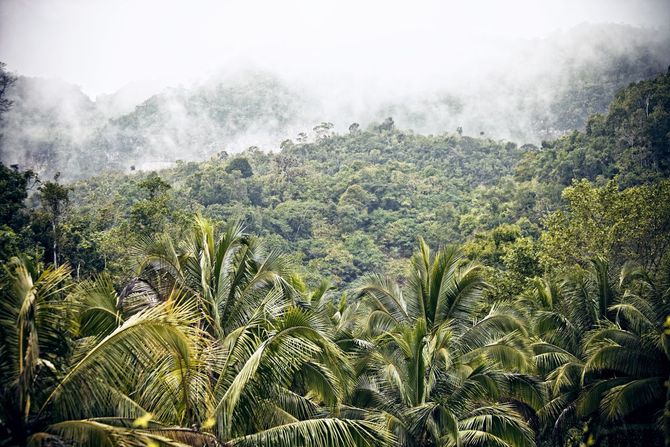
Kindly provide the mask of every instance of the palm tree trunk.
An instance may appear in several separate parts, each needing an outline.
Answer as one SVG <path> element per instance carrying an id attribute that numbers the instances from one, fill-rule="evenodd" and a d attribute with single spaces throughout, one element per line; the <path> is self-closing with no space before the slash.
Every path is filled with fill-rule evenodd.
<path id="1" fill-rule="evenodd" d="M 55 220 L 52 220 L 52 224 L 53 242 L 53 263 L 55 268 L 59 267 L 58 266 L 57 257 L 57 239 L 56 228 L 56 224 Z"/>

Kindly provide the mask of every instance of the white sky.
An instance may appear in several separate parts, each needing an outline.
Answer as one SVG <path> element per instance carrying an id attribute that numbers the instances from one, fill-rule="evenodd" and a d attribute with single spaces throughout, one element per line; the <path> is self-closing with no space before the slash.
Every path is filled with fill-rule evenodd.
<path id="1" fill-rule="evenodd" d="M 173 85 L 203 79 L 215 72 L 251 65 L 276 71 L 287 76 L 311 78 L 322 76 L 374 79 L 382 75 L 393 80 L 420 82 L 425 78 L 460 69 L 485 48 L 518 39 L 542 37 L 555 30 L 566 29 L 584 22 L 596 23 L 609 22 L 656 28 L 670 25 L 670 0 L 532 0 L 394 1 L 351 0 L 237 1 L 194 0 L 186 1 L 156 0 L 0 0 L 0 61 L 7 63 L 9 69 L 25 75 L 60 78 L 81 86 L 88 95 L 110 93 L 131 82 L 149 80 L 161 85 Z"/>

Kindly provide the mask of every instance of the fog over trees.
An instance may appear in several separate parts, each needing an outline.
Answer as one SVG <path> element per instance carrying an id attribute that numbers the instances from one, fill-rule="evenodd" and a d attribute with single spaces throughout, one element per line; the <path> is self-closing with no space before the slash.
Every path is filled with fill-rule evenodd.
<path id="1" fill-rule="evenodd" d="M 0 446 L 312 446 L 499 447 L 669 446 L 670 439 L 670 6 L 661 1 L 433 2 L 281 2 L 35 1 L 5 0 L 0 11 Z"/>

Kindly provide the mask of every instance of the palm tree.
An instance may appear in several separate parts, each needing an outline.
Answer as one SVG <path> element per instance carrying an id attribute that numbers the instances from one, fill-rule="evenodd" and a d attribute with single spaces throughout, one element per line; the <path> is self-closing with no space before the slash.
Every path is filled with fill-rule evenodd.
<path id="1" fill-rule="evenodd" d="M 192 231 L 182 240 L 175 240 L 168 235 L 164 235 L 143 239 L 134 250 L 141 259 L 140 272 L 142 277 L 153 286 L 155 293 L 160 294 L 178 287 L 186 291 L 196 300 L 203 319 L 203 326 L 213 337 L 222 338 L 235 329 L 265 296 L 269 290 L 276 286 L 284 290 L 288 296 L 291 292 L 291 282 L 294 271 L 287 257 L 277 252 L 266 254 L 258 239 L 245 234 L 240 223 L 229 224 L 222 233 L 217 232 L 213 223 L 197 215 Z"/>
<path id="2" fill-rule="evenodd" d="M 3 439 L 10 439 L 18 445 L 23 445 L 34 427 L 40 425 L 41 421 L 35 417 L 33 410 L 43 397 L 43 388 L 54 382 L 57 375 L 58 362 L 67 351 L 68 345 L 65 339 L 65 328 L 62 317 L 64 313 L 60 300 L 66 287 L 69 271 L 66 266 L 45 269 L 25 258 L 14 257 L 5 265 L 5 277 L 0 289 L 0 391 L 0 434 Z"/>
<path id="3" fill-rule="evenodd" d="M 573 277 L 566 280 L 543 279 L 535 278 L 531 289 L 516 301 L 518 309 L 526 309 L 530 326 L 531 347 L 534 354 L 534 362 L 540 376 L 544 378 L 548 399 L 538 413 L 542 429 L 541 436 L 552 436 L 557 443 L 561 444 L 569 427 L 577 423 L 576 402 L 582 389 L 581 380 L 584 369 L 584 353 L 582 347 L 583 335 L 594 328 L 598 322 L 598 313 L 590 293 L 587 279 Z"/>
<path id="4" fill-rule="evenodd" d="M 657 425 L 661 421 L 666 400 L 666 382 L 670 374 L 670 357 L 664 325 L 670 312 L 670 289 L 660 281 L 657 285 L 644 269 L 624 264 L 620 277 L 619 288 L 623 291 L 616 303 L 609 307 L 610 320 L 605 320 L 586 337 L 584 344 L 586 359 L 583 375 L 584 390 L 578 402 L 578 409 L 582 415 L 598 414 L 603 423 L 605 433 L 616 431 L 620 423 L 634 424 L 655 434 Z"/>
<path id="5" fill-rule="evenodd" d="M 664 382 L 670 372 L 667 356 L 662 344 L 663 323 L 670 310 L 666 288 L 656 287 L 646 272 L 629 264 L 622 267 L 618 284 L 614 284 L 606 261 L 593 261 L 591 270 L 584 275 L 570 275 L 559 281 L 536 279 L 532 293 L 520 298 L 519 304 L 528 310 L 533 327 L 535 361 L 539 372 L 546 378 L 549 400 L 539 413 L 544 426 L 559 440 L 567 433 L 570 426 L 579 426 L 583 420 L 588 422 L 588 430 L 585 435 L 579 430 L 579 436 L 596 438 L 598 430 L 611 431 L 620 422 L 652 422 L 645 415 L 661 411 L 665 400 Z"/>
<path id="6" fill-rule="evenodd" d="M 16 399 L 3 399 L 2 429 L 13 436 L 17 444 L 46 445 L 231 445 L 377 445 L 390 443 L 393 438 L 378 422 L 361 417 L 345 419 L 338 416 L 340 403 L 352 383 L 350 360 L 326 332 L 330 324 L 325 313 L 302 295 L 283 255 L 263 253 L 257 241 L 244 234 L 238 225 L 230 225 L 221 235 L 205 219 L 197 219 L 193 233 L 181 242 L 163 236 L 146 241 L 147 253 L 142 260 L 140 277 L 118 294 L 107 276 L 79 283 L 64 300 L 58 287 L 67 277 L 66 267 L 46 270 L 41 276 L 23 261 L 13 263 L 12 294 L 2 314 L 3 346 L 15 346 L 11 356 L 2 355 L 3 393 Z M 38 340 L 41 353 L 48 353 L 48 341 L 63 333 L 55 345 L 71 348 L 54 364 L 35 350 Z M 39 378 L 40 389 L 30 388 Z M 23 366 L 22 359 L 30 362 L 31 367 Z"/>
<path id="7" fill-rule="evenodd" d="M 412 446 L 443 445 L 479 445 L 524 446 L 534 445 L 534 435 L 520 411 L 524 407 L 539 409 L 543 400 L 542 391 L 531 377 L 523 373 L 531 368 L 530 353 L 525 346 L 523 325 L 509 309 L 494 306 L 481 319 L 476 316 L 483 307 L 481 291 L 486 287 L 479 265 L 465 262 L 456 248 L 443 248 L 432 254 L 427 244 L 422 240 L 410 263 L 410 276 L 405 290 L 388 279 L 374 274 L 365 279 L 359 290 L 369 309 L 363 330 L 370 343 L 361 346 L 358 367 L 360 373 L 357 388 L 351 399 L 353 407 L 382 413 L 389 428 L 397 437 L 401 445 Z"/>
<path id="8" fill-rule="evenodd" d="M 187 382 L 180 374 L 190 372 L 189 366 L 211 345 L 205 334 L 198 326 L 198 315 L 194 302 L 176 291 L 167 297 L 163 302 L 130 315 L 121 313 L 111 304 L 118 300 L 113 289 L 104 290 L 105 279 L 83 284 L 69 297 L 71 306 L 76 309 L 71 320 L 73 351 L 59 381 L 50 391 L 38 412 L 52 422 L 41 432 L 32 435 L 33 442 L 56 437 L 80 445 L 114 445 L 121 443 L 132 445 L 179 445 L 179 441 L 197 440 L 199 445 L 216 445 L 216 439 L 212 436 L 174 422 L 188 420 L 199 378 L 191 378 Z M 87 307 L 97 303 L 97 308 Z"/>
<path id="9" fill-rule="evenodd" d="M 230 224 L 220 236 L 206 219 L 197 218 L 193 233 L 184 242 L 176 243 L 166 238 L 155 240 L 149 244 L 143 267 L 154 275 L 154 282 L 162 281 L 189 291 L 202 314 L 203 328 L 211 337 L 213 346 L 203 364 L 211 367 L 205 375 L 211 378 L 206 392 L 210 418 L 192 422 L 212 427 L 219 438 L 232 443 L 272 443 L 292 439 L 303 444 L 332 442 L 340 446 L 344 441 L 372 444 L 388 439 L 383 429 L 372 423 L 362 420 L 346 420 L 328 417 L 341 401 L 350 380 L 351 371 L 348 358 L 328 334 L 329 322 L 314 298 L 308 299 L 301 295 L 300 284 L 286 258 L 278 253 L 263 254 L 263 248 L 256 239 L 244 234 L 239 224 Z M 308 439 L 305 430 L 315 435 Z"/>
<path id="10" fill-rule="evenodd" d="M 350 360 L 326 332 L 329 325 L 325 314 L 302 295 L 286 257 L 275 253 L 264 255 L 259 241 L 244 234 L 239 224 L 230 225 L 220 235 L 209 221 L 197 217 L 193 232 L 180 242 L 165 236 L 145 240 L 139 278 L 118 295 L 105 277 L 80 285 L 70 298 L 76 311 L 73 326 L 77 347 L 70 367 L 43 407 L 62 418 L 45 431 L 82 444 L 122 439 L 126 442 L 184 443 L 198 445 L 374 445 L 386 443 L 392 438 L 375 420 L 338 418 L 338 407 L 351 381 Z M 83 392 L 90 397 L 83 406 L 75 404 Z M 139 420 L 142 426 L 132 427 Z"/>
<path id="11" fill-rule="evenodd" d="M 43 445 L 60 445 L 56 434 L 67 432 L 78 425 L 80 440 L 91 435 L 93 429 L 110 434 L 108 439 L 117 439 L 121 436 L 145 445 L 152 439 L 151 435 L 125 430 L 97 421 L 77 421 L 68 419 L 69 415 L 89 409 L 95 414 L 94 403 L 105 402 L 110 390 L 94 386 L 101 381 L 97 373 L 115 374 L 115 378 L 123 378 L 123 371 L 117 370 L 120 350 L 130 351 L 131 346 L 140 345 L 134 349 L 133 360 L 141 359 L 144 353 L 147 357 L 161 355 L 165 351 L 158 349 L 153 351 L 148 348 L 159 348 L 166 340 L 167 333 L 159 334 L 145 333 L 141 340 L 132 339 L 132 332 L 149 323 L 150 315 L 144 314 L 99 342 L 85 344 L 85 357 L 77 343 L 71 344 L 69 336 L 68 301 L 64 300 L 70 272 L 66 266 L 43 268 L 24 258 L 13 258 L 6 267 L 6 274 L 2 289 L 2 308 L 0 312 L 0 333 L 2 337 L 2 354 L 0 358 L 0 371 L 2 386 L 2 410 L 0 420 L 3 437 L 14 445 L 38 444 Z M 68 368 L 68 359 L 82 357 L 73 368 Z M 89 439 L 95 446 L 103 437 L 99 436 Z M 116 352 L 114 362 L 109 361 Z M 97 394 L 86 394 L 94 390 Z"/>
<path id="12" fill-rule="evenodd" d="M 586 335 L 601 326 L 608 316 L 608 308 L 615 301 L 617 287 L 613 284 L 608 262 L 601 259 L 592 260 L 590 270 L 552 278 L 535 278 L 530 289 L 516 300 L 517 307 L 526 310 L 528 320 L 532 322 L 531 330 L 532 346 L 538 373 L 544 378 L 549 399 L 538 414 L 541 422 L 541 437 L 550 436 L 555 443 L 562 443 L 572 427 L 580 426 L 578 437 L 583 436 L 580 424 L 584 416 L 577 406 L 584 389 L 583 378 L 585 371 L 586 355 L 584 345 Z"/>
<path id="13" fill-rule="evenodd" d="M 147 371 L 192 349 L 197 340 L 197 333 L 188 333 L 193 313 L 185 303 L 177 303 L 171 298 L 159 306 L 139 313 L 125 320 L 116 314 L 116 309 L 100 307 L 82 317 L 82 333 L 95 334 L 75 339 L 71 336 L 80 329 L 72 325 L 77 312 L 71 312 L 72 301 L 65 299 L 65 291 L 69 283 L 69 270 L 66 266 L 43 268 L 24 258 L 14 258 L 8 263 L 1 291 L 0 330 L 2 337 L 0 363 L 2 402 L 0 420 L 2 435 L 13 445 L 62 445 L 63 438 L 79 445 L 116 445 L 122 441 L 130 445 L 146 445 L 151 442 L 178 445 L 164 435 L 123 426 L 123 419 L 101 419 L 96 416 L 114 411 L 118 414 L 134 416 L 147 413 L 131 400 L 117 399 L 127 386 L 136 382 L 138 371 Z M 103 310 L 114 313 L 113 324 L 99 317 Z M 89 302 L 105 306 L 99 289 L 96 296 L 91 296 Z"/>

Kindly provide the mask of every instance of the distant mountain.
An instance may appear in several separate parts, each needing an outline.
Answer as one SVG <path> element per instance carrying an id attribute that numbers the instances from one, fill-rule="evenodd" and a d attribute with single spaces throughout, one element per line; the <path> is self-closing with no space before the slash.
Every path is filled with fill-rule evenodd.
<path id="1" fill-rule="evenodd" d="M 314 136 L 310 129 L 321 122 L 332 122 L 337 130 L 345 130 L 353 121 L 370 126 L 391 116 L 399 126 L 428 134 L 461 129 L 464 134 L 539 144 L 541 140 L 552 139 L 574 129 L 583 129 L 589 114 L 604 112 L 618 88 L 665 72 L 670 61 L 670 38 L 668 34 L 621 25 L 583 25 L 567 31 L 557 32 L 547 38 L 515 42 L 512 48 L 503 48 L 505 56 L 503 65 L 492 62 L 490 67 L 463 67 L 472 72 L 471 83 L 457 83 L 449 78 L 428 87 L 420 93 L 403 93 L 402 89 L 361 101 L 357 96 L 361 89 L 335 95 L 324 87 L 309 87 L 296 80 L 284 80 L 268 72 L 243 70 L 190 88 L 172 88 L 161 91 L 136 105 L 133 98 L 146 97 L 155 86 L 139 83 L 128 86 L 113 95 L 102 96 L 93 102 L 75 86 L 59 81 L 20 77 L 11 93 L 15 104 L 3 122 L 0 160 L 36 170 L 45 177 L 60 171 L 66 179 L 80 178 L 105 170 L 155 169 L 180 160 L 200 160 L 222 151 L 238 152 L 252 146 L 277 150 L 281 141 L 304 132 L 301 140 Z"/>
<path id="2" fill-rule="evenodd" d="M 116 117 L 133 112 L 136 106 L 145 100 L 156 94 L 160 93 L 164 88 L 161 84 L 154 81 L 136 81 L 128 84 L 112 94 L 104 94 L 98 95 L 95 99 L 96 106 L 105 116 L 112 117 Z"/>
<path id="3" fill-rule="evenodd" d="M 584 25 L 566 31 L 553 33 L 549 38 L 521 42 L 511 51 L 507 66 L 501 67 L 486 67 L 487 72 L 480 75 L 473 73 L 473 79 L 478 80 L 476 85 L 458 85 L 457 89 L 446 87 L 433 94 L 386 104 L 376 118 L 392 115 L 398 123 L 424 133 L 463 128 L 465 133 L 476 135 L 482 132 L 489 136 L 520 142 L 538 143 L 542 140 L 555 138 L 571 130 L 583 128 L 590 114 L 604 112 L 617 90 L 639 80 L 649 79 L 666 71 L 670 61 L 670 36 L 666 33 L 636 28 L 624 25 Z"/>
<path id="4" fill-rule="evenodd" d="M 105 157 L 106 165 L 118 169 L 127 169 L 131 164 L 139 167 L 167 161 L 200 159 L 224 150 L 236 149 L 240 150 L 252 144 L 274 143 L 277 136 L 287 131 L 300 116 L 302 101 L 299 93 L 271 76 L 260 73 L 247 73 L 224 82 L 214 81 L 192 89 L 169 89 L 144 101 L 132 112 L 110 120 L 97 130 L 90 143 L 92 148 Z"/>
<path id="5" fill-rule="evenodd" d="M 300 93 L 267 74 L 246 72 L 233 78 L 212 81 L 192 89 L 176 88 L 164 90 L 136 106 L 131 112 L 119 115 L 118 111 L 124 107 L 122 96 L 105 97 L 93 102 L 75 86 L 57 81 L 19 77 L 11 95 L 15 107 L 7 113 L 3 128 L 2 161 L 33 169 L 48 177 L 59 170 L 66 179 L 85 177 L 104 170 L 123 170 L 160 166 L 178 159 L 187 160 L 199 159 L 224 150 L 241 150 L 253 144 L 276 142 L 278 134 L 286 132 L 300 116 L 304 105 Z"/>
<path id="6" fill-rule="evenodd" d="M 50 173 L 67 165 L 67 159 L 73 155 L 73 150 L 89 141 L 95 129 L 104 122 L 104 118 L 99 114 L 95 104 L 77 87 L 62 81 L 21 76 L 17 79 L 9 96 L 14 102 L 12 109 L 4 116 L 0 152 L 2 161 L 9 164 L 17 163 L 25 167 L 29 167 L 37 171 Z"/>
<path id="7" fill-rule="evenodd" d="M 566 205 L 561 193 L 576 180 L 585 179 L 601 187 L 614 178 L 618 187 L 659 184 L 670 177 L 670 74 L 632 84 L 617 92 L 606 113 L 590 116 L 586 131 L 574 131 L 539 147 L 449 133 L 426 135 L 408 131 L 387 122 L 367 130 L 354 127 L 348 132 L 324 134 L 310 142 L 285 143 L 277 154 L 249 149 L 233 156 L 222 155 L 200 162 L 177 163 L 154 174 L 104 175 L 75 183 L 72 198 L 77 222 L 91 222 L 91 228 L 116 230 L 122 219 L 150 218 L 143 212 L 133 213 L 144 200 L 142 181 L 157 175 L 171 187 L 164 200 L 171 200 L 172 215 L 166 208 L 155 211 L 154 220 L 177 223 L 180 216 L 198 213 L 215 221 L 243 221 L 248 229 L 284 253 L 295 253 L 308 270 L 347 284 L 383 265 L 387 271 L 412 254 L 419 234 L 436 247 L 476 238 L 472 246 L 496 259 L 491 253 L 518 237 L 514 233 L 537 236 L 548 213 Z M 667 220 L 644 217 L 630 225 L 634 233 L 646 225 L 655 226 L 660 234 L 668 233 Z M 606 225 L 602 208 L 613 195 L 587 196 L 598 203 L 592 211 L 599 225 Z M 90 249 L 90 245 L 68 257 L 90 265 L 92 261 L 74 257 Z M 624 216 L 620 203 L 607 212 Z M 656 206 L 664 206 L 660 195 L 655 198 Z M 636 203 L 630 194 L 626 203 Z M 485 233 L 494 238 L 486 243 Z M 526 265 L 536 269 L 537 261 Z"/>

